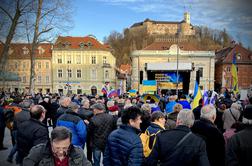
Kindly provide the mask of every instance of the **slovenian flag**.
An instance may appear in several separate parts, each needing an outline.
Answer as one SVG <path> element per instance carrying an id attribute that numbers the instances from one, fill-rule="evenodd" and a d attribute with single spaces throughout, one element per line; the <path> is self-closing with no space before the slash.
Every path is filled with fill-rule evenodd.
<path id="1" fill-rule="evenodd" d="M 103 94 L 107 94 L 107 90 L 105 86 L 104 86 L 101 91 Z"/>
<path id="2" fill-rule="evenodd" d="M 112 89 L 109 93 L 108 91 L 107 97 L 110 98 L 114 97 L 112 96 L 117 97 L 118 95 L 118 90 L 116 90 Z"/>

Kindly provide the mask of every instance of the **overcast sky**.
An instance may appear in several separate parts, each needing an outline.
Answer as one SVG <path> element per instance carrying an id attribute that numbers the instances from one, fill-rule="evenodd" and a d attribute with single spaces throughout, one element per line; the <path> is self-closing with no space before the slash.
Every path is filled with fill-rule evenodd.
<path id="1" fill-rule="evenodd" d="M 122 32 L 124 28 L 129 27 L 135 23 L 143 21 L 147 18 L 159 21 L 179 21 L 183 20 L 183 14 L 185 11 L 189 11 L 191 15 L 191 23 L 194 25 L 203 25 L 208 27 L 222 30 L 225 28 L 232 37 L 237 41 L 242 41 L 244 45 L 252 47 L 252 0 L 74 0 L 74 6 L 75 10 L 74 17 L 74 28 L 69 32 L 63 35 L 80 36 L 85 36 L 89 34 L 94 34 L 101 42 L 104 37 L 109 35 L 111 31 L 115 30 L 119 32 Z"/>

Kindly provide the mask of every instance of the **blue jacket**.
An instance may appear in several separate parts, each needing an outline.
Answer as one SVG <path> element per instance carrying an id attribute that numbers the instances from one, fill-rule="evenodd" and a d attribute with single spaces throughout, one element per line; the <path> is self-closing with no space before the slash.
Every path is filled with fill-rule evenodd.
<path id="1" fill-rule="evenodd" d="M 58 118 L 56 126 L 63 126 L 69 128 L 72 133 L 72 144 L 84 148 L 85 142 L 86 142 L 87 128 L 85 124 L 81 118 L 79 117 L 77 113 L 71 112 L 66 112 L 66 113 L 62 115 Z"/>
<path id="2" fill-rule="evenodd" d="M 147 131 L 151 134 L 158 133 L 156 132 L 164 130 L 162 127 L 154 123 L 151 123 L 149 127 L 148 126 Z"/>
<path id="3" fill-rule="evenodd" d="M 104 166 L 141 166 L 143 159 L 143 147 L 139 136 L 138 135 L 138 130 L 128 125 L 121 125 L 120 128 L 114 131 L 109 135 L 105 151 L 103 162 Z"/>
<path id="4" fill-rule="evenodd" d="M 166 108 L 165 109 L 166 113 L 169 113 L 173 112 L 173 108 L 175 104 L 176 106 L 177 102 L 173 101 L 171 101 L 166 104 Z"/>
<path id="5" fill-rule="evenodd" d="M 185 99 L 181 100 L 180 100 L 177 102 L 183 106 L 183 109 L 191 109 L 191 106 L 189 102 Z"/>

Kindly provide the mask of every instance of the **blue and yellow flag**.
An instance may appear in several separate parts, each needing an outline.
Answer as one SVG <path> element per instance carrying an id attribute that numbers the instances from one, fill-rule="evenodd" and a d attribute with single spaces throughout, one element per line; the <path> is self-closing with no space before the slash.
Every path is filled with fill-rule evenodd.
<path id="1" fill-rule="evenodd" d="M 201 91 L 199 86 L 197 82 L 198 81 L 195 81 L 194 94 L 193 105 L 192 109 L 196 108 L 199 104 L 199 101 L 202 97 Z"/>
<path id="2" fill-rule="evenodd" d="M 232 76 L 232 86 L 234 94 L 237 94 L 239 92 L 238 85 L 238 79 L 237 72 L 236 55 L 234 51 L 232 62 L 231 72 Z"/>

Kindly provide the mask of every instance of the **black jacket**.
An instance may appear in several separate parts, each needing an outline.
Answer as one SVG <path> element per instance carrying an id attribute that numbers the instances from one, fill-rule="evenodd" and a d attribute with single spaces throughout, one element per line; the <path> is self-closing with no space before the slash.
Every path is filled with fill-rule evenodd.
<path id="1" fill-rule="evenodd" d="M 52 153 L 50 144 L 48 143 L 46 144 L 40 144 L 32 148 L 31 151 L 28 156 L 24 159 L 23 164 L 24 166 L 28 165 L 26 166 L 54 166 L 54 158 Z M 69 166 L 91 166 L 91 164 L 86 158 L 82 149 L 74 146 L 70 145 L 69 156 Z"/>
<path id="2" fill-rule="evenodd" d="M 95 115 L 92 117 L 88 126 L 88 133 L 90 134 L 92 143 L 92 147 L 95 147 L 103 151 L 105 150 L 106 142 L 109 135 L 115 128 L 116 130 L 116 123 L 115 119 L 112 115 L 105 113 L 101 113 L 96 115 Z"/>
<path id="3" fill-rule="evenodd" d="M 249 126 L 232 136 L 228 141 L 227 145 L 226 158 L 226 165 L 231 166 L 238 166 L 236 165 L 245 166 L 250 166 L 252 162 L 252 126 Z"/>
<path id="4" fill-rule="evenodd" d="M 203 139 L 198 136 L 194 135 L 193 133 L 186 138 L 176 149 L 174 148 L 179 141 L 188 133 L 191 132 L 189 128 L 185 126 L 178 126 L 174 129 L 161 131 L 161 132 L 157 137 L 156 142 L 150 155 L 145 161 L 144 165 L 149 166 L 156 166 L 158 162 L 159 159 L 160 161 L 160 165 L 163 166 L 174 166 L 172 165 L 181 166 L 208 166 L 209 164 L 206 151 L 206 145 Z"/>
<path id="5" fill-rule="evenodd" d="M 32 118 L 26 121 L 25 121 L 18 126 L 17 135 L 17 150 L 19 154 L 20 157 L 23 158 L 28 155 L 31 148 L 36 145 L 47 142 L 49 139 L 48 135 L 48 131 L 47 126 L 46 126 L 41 122 L 38 120 Z"/>
<path id="6" fill-rule="evenodd" d="M 206 143 L 206 148 L 208 156 L 209 161 L 211 166 L 221 166 L 225 165 L 225 142 L 224 138 L 222 134 L 212 122 L 206 119 L 202 118 L 200 118 L 200 120 L 195 121 L 195 122 L 192 128 L 191 127 L 192 132 L 193 132 L 200 135 L 205 141 Z"/>

